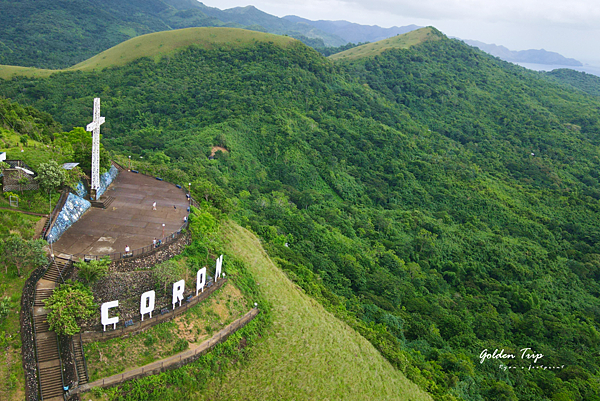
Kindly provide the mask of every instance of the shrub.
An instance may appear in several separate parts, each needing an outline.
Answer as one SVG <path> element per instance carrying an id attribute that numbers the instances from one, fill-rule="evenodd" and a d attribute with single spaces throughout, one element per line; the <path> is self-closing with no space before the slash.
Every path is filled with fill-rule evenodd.
<path id="1" fill-rule="evenodd" d="M 44 301 L 46 308 L 50 310 L 47 319 L 51 330 L 55 331 L 57 335 L 73 335 L 79 332 L 80 328 L 77 323 L 77 319 L 83 319 L 89 317 L 95 310 L 95 306 L 91 290 L 80 283 L 69 281 L 55 289 L 51 297 Z"/>
<path id="2" fill-rule="evenodd" d="M 101 260 L 91 260 L 87 262 L 83 261 L 78 262 L 74 265 L 78 271 L 78 276 L 82 279 L 85 284 L 90 285 L 101 279 L 107 275 L 110 263 L 110 259 L 103 259 Z"/>

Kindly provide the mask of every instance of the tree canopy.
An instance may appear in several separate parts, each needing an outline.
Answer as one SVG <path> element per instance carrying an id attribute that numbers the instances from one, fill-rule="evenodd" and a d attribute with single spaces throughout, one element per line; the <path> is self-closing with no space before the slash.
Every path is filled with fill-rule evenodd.
<path id="1" fill-rule="evenodd" d="M 71 336 L 77 334 L 80 330 L 77 320 L 86 318 L 96 312 L 96 307 L 93 301 L 93 296 L 91 290 L 80 283 L 68 281 L 67 283 L 59 285 L 53 292 L 50 298 L 45 300 L 45 306 L 49 311 L 47 319 L 50 326 L 50 330 L 54 331 L 59 335 L 66 335 Z"/>

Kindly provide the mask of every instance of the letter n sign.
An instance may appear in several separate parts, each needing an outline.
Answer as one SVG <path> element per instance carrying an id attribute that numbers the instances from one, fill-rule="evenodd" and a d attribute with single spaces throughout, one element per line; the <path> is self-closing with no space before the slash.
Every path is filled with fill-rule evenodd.
<path id="1" fill-rule="evenodd" d="M 222 265 L 223 259 L 223 255 L 221 255 L 218 259 L 217 257 L 216 263 L 215 276 L 214 281 L 217 282 L 221 275 Z"/>
<path id="2" fill-rule="evenodd" d="M 198 291 L 201 289 L 202 293 L 206 283 L 206 267 L 201 268 L 203 269 L 198 270 L 197 274 L 196 287 L 196 296 L 198 295 Z"/>

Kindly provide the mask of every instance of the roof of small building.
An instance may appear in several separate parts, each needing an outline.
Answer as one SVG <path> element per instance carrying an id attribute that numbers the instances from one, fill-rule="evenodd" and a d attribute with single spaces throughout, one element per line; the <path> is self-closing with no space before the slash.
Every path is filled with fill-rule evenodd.
<path id="1" fill-rule="evenodd" d="M 70 170 L 79 165 L 79 163 L 64 163 L 62 167 L 66 170 Z"/>
<path id="2" fill-rule="evenodd" d="M 22 167 L 17 166 L 14 168 L 21 170 L 27 174 L 30 175 L 34 175 L 36 174 L 32 171 Z"/>

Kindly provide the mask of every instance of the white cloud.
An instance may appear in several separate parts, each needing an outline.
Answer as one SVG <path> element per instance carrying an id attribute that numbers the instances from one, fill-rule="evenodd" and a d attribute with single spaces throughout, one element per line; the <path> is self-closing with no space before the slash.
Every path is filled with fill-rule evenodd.
<path id="1" fill-rule="evenodd" d="M 352 8 L 361 8 L 372 11 L 385 11 L 399 16 L 435 20 L 470 20 L 475 19 L 498 22 L 510 22 L 551 23 L 593 27 L 597 27 L 600 20 L 600 2 L 589 0 L 571 0 L 567 1 L 547 0 L 423 0 L 416 1 L 411 0 L 343 0 Z"/>

